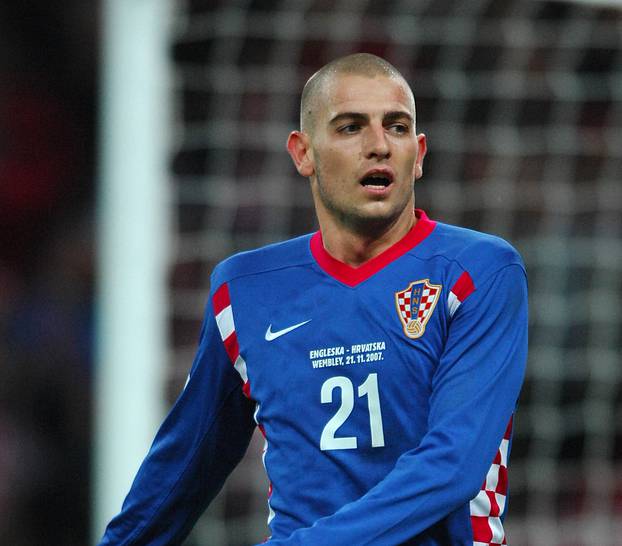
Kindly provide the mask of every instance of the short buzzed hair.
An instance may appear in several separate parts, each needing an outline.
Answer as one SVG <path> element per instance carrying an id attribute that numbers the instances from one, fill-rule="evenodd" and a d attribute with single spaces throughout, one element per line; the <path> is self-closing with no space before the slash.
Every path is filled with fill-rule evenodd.
<path id="1" fill-rule="evenodd" d="M 369 77 L 384 76 L 402 80 L 410 91 L 410 88 L 401 73 L 389 62 L 375 55 L 367 53 L 355 53 L 334 60 L 325 65 L 311 76 L 305 85 L 302 92 L 300 110 L 300 129 L 305 132 L 312 132 L 314 128 L 315 115 L 322 89 L 331 78 L 339 74 L 351 74 Z"/>

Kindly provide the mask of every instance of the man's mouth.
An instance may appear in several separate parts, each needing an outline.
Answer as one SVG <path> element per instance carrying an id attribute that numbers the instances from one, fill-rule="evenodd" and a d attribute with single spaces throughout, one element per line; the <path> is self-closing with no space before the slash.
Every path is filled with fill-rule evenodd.
<path id="1" fill-rule="evenodd" d="M 393 178 L 390 174 L 378 173 L 374 173 L 363 177 L 360 183 L 365 187 L 372 189 L 382 189 L 387 187 L 393 182 Z"/>

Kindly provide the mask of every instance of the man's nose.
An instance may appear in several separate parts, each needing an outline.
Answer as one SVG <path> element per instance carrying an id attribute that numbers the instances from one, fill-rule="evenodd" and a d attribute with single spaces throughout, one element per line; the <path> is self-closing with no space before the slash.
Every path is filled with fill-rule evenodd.
<path id="1" fill-rule="evenodd" d="M 389 144 L 385 130 L 383 126 L 378 126 L 370 125 L 366 134 L 365 147 L 365 154 L 367 158 L 374 158 L 385 159 L 390 157 L 391 153 Z"/>

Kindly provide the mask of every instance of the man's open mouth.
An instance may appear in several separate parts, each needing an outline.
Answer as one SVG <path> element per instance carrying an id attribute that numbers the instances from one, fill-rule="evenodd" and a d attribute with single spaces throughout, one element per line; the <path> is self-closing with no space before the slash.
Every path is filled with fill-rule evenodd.
<path id="1" fill-rule="evenodd" d="M 374 175 L 365 176 L 361 181 L 361 185 L 371 188 L 385 188 L 389 186 L 392 182 L 392 178 L 390 175 L 378 174 L 372 174 Z"/>

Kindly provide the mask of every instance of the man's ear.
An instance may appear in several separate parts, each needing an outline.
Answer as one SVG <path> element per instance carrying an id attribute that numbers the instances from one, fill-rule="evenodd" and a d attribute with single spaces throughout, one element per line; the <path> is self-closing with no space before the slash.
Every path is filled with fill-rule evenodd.
<path id="1" fill-rule="evenodd" d="M 423 174 L 423 161 L 427 151 L 427 143 L 425 134 L 422 133 L 417 135 L 418 148 L 418 152 L 416 162 L 415 162 L 413 175 L 415 180 L 421 178 Z"/>
<path id="2" fill-rule="evenodd" d="M 294 163 L 299 174 L 305 177 L 310 177 L 315 173 L 314 164 L 310 147 L 310 141 L 308 135 L 299 131 L 292 131 L 289 136 L 287 142 L 287 149 Z"/>

